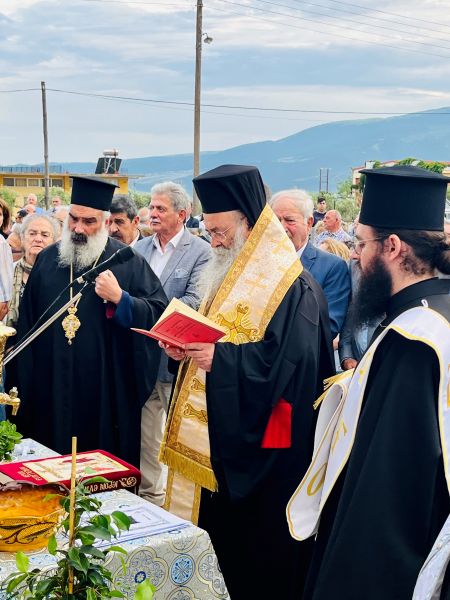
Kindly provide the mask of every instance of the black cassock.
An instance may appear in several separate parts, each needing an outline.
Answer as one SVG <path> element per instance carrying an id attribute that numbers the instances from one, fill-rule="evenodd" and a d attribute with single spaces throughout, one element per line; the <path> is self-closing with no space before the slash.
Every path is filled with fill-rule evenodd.
<path id="1" fill-rule="evenodd" d="M 107 318 L 107 306 L 91 286 L 85 291 L 78 305 L 77 315 L 81 324 L 70 346 L 62 326 L 63 314 L 7 367 L 7 384 L 17 385 L 22 403 L 15 421 L 20 432 L 61 453 L 69 453 L 71 449 L 71 436 L 78 436 L 78 451 L 103 449 L 139 467 L 141 409 L 153 389 L 156 378 L 160 355 L 157 343 L 149 338 L 130 330 L 129 326 L 149 329 L 159 317 L 168 302 L 158 279 L 142 257 L 136 254 L 127 262 L 111 268 L 122 289 L 129 293 L 131 301 L 123 304 L 122 322 L 128 321 L 127 328 L 119 323 L 117 317 Z M 41 252 L 30 274 L 20 306 L 17 339 L 21 338 L 34 324 L 43 312 L 70 281 L 70 268 L 58 266 L 58 243 Z M 109 238 L 99 263 L 105 260 L 125 244 Z M 66 292 L 50 314 L 69 300 L 69 292 Z M 82 287 L 76 283 L 74 294 Z"/>
<path id="2" fill-rule="evenodd" d="M 217 344 L 211 372 L 205 378 L 212 465 L 219 484 L 219 492 L 213 494 L 203 489 L 200 508 L 199 526 L 209 531 L 232 600 L 250 600 L 268 596 L 283 600 L 296 600 L 301 596 L 311 551 L 311 544 L 294 541 L 289 534 L 285 510 L 288 501 L 309 464 L 312 452 L 315 418 L 313 403 L 323 388 L 323 380 L 334 372 L 326 302 L 320 287 L 305 271 L 291 287 L 271 320 L 262 341 L 239 345 L 229 343 Z M 260 448 L 264 433 L 273 407 L 281 397 L 292 405 L 292 446 L 280 449 Z"/>
<path id="3" fill-rule="evenodd" d="M 355 440 L 347 466 L 338 480 L 323 510 L 310 573 L 304 598 L 310 600 L 410 600 L 420 570 L 450 510 L 450 504 L 444 472 L 438 422 L 439 368 L 435 353 L 424 343 L 409 340 L 391 331 L 380 344 L 373 359 Z M 450 320 L 450 280 L 431 279 L 408 287 L 391 298 L 384 326 L 407 309 L 422 305 L 422 300 Z M 449 599 L 449 588 L 447 583 L 442 598 Z"/>

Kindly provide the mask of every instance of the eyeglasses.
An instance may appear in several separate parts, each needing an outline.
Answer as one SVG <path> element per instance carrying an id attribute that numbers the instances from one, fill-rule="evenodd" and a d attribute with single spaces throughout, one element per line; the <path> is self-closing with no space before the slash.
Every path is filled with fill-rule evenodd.
<path id="1" fill-rule="evenodd" d="M 232 225 L 231 224 L 228 228 L 222 231 L 212 231 L 206 230 L 206 231 L 212 239 L 216 238 L 215 239 L 221 242 L 225 241 L 227 238 L 226 233 L 231 229 Z"/>
<path id="2" fill-rule="evenodd" d="M 378 241 L 382 241 L 386 239 L 386 236 L 382 236 L 378 237 L 365 240 L 356 240 L 354 243 L 353 249 L 357 255 L 360 255 L 363 249 L 368 242 Z"/>

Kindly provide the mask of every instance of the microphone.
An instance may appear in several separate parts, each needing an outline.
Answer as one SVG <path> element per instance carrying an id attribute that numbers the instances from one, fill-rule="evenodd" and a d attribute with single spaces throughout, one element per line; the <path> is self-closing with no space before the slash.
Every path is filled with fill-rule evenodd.
<path id="1" fill-rule="evenodd" d="M 126 262 L 132 258 L 135 254 L 132 248 L 127 246 L 118 250 L 110 257 L 106 260 L 99 264 L 95 267 L 87 271 L 75 280 L 80 284 L 84 282 L 92 283 L 100 273 L 119 263 L 121 264 Z"/>

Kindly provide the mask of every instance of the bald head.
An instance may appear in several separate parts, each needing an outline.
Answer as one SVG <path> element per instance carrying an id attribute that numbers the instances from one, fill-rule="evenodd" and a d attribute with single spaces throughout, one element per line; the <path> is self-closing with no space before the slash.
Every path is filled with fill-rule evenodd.
<path id="1" fill-rule="evenodd" d="M 336 209 L 327 211 L 323 220 L 324 225 L 326 230 L 332 233 L 337 232 L 341 228 L 342 220 L 340 213 Z"/>

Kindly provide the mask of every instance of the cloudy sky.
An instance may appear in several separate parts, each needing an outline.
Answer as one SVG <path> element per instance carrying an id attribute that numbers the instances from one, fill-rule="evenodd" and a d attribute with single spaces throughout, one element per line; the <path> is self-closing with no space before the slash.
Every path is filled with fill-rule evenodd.
<path id="1" fill-rule="evenodd" d="M 299 0 L 203 0 L 203 31 L 214 39 L 210 45 L 203 44 L 202 76 L 202 150 L 217 150 L 245 143 L 284 137 L 306 128 L 326 122 L 450 107 L 450 2 L 446 0 Z M 95 161 L 104 149 L 116 147 L 123 158 L 192 152 L 196 0 L 0 0 L 0 165 L 43 161 L 42 118 L 40 82 L 46 82 L 47 94 L 50 161 Z M 435 118 L 450 119 L 450 113 Z"/>

